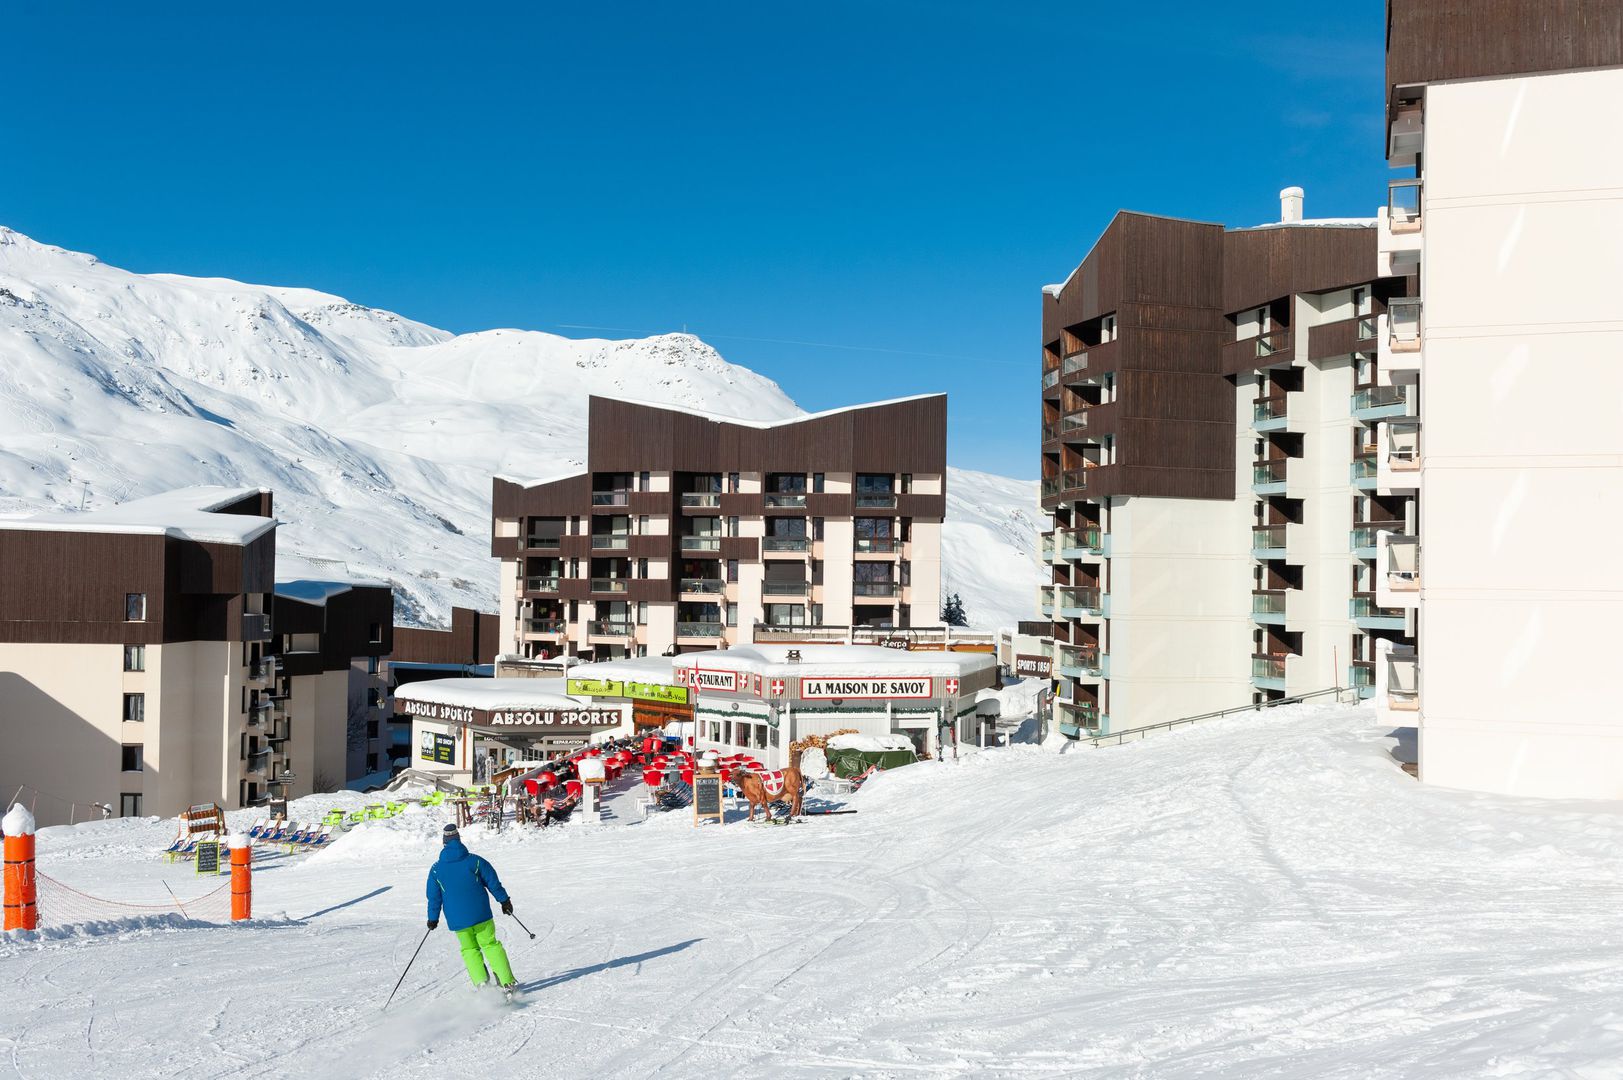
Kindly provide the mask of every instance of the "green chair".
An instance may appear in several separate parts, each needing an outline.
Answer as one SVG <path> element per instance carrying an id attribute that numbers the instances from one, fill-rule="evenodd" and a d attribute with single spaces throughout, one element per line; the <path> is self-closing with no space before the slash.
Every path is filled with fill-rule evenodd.
<path id="1" fill-rule="evenodd" d="M 427 806 L 441 806 L 445 803 L 446 793 L 442 790 L 436 789 L 425 796 L 422 801 L 422 805 Z"/>
<path id="2" fill-rule="evenodd" d="M 385 803 L 386 816 L 391 817 L 399 815 L 405 807 L 400 803 L 389 801 Z"/>
<path id="3" fill-rule="evenodd" d="M 347 817 L 347 823 L 351 826 L 358 825 L 366 820 L 366 815 L 364 810 L 356 810 L 349 813 Z"/>
<path id="4" fill-rule="evenodd" d="M 339 809 L 334 809 L 328 811 L 322 820 L 322 825 L 335 826 L 342 826 L 345 822 L 345 812 Z"/>

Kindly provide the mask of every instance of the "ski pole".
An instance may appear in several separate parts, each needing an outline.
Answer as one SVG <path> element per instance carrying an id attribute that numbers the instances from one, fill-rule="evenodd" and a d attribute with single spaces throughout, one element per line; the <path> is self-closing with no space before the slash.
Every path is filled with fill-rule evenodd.
<path id="1" fill-rule="evenodd" d="M 514 918 L 515 920 L 529 937 L 533 941 L 537 936 L 532 932 L 528 931 L 528 929 L 516 915 L 510 913 L 510 917 Z"/>
<path id="2" fill-rule="evenodd" d="M 396 985 L 385 1004 L 385 1009 L 392 1000 L 410 969 L 433 928 L 431 927 L 426 930 L 423 938 L 414 952 L 406 967 Z"/>

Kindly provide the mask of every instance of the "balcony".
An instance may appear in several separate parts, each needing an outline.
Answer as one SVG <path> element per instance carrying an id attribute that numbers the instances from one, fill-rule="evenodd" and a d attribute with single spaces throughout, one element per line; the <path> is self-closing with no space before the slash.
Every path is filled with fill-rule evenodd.
<path id="1" fill-rule="evenodd" d="M 1072 738 L 1080 737 L 1084 733 L 1092 735 L 1100 731 L 1104 719 L 1099 712 L 1096 704 L 1085 702 L 1078 702 L 1062 699 L 1056 699 L 1056 716 L 1061 732 Z"/>
<path id="2" fill-rule="evenodd" d="M 1382 607 L 1378 605 L 1374 596 L 1368 593 L 1360 593 L 1351 598 L 1349 602 L 1349 615 L 1360 629 L 1404 630 L 1406 626 L 1405 612 L 1401 609 Z"/>
<path id="3" fill-rule="evenodd" d="M 276 673 L 277 665 L 275 657 L 265 657 L 251 662 L 249 666 L 248 677 L 250 681 L 261 682 L 274 678 Z"/>
<path id="4" fill-rule="evenodd" d="M 1419 537 L 1387 533 L 1377 539 L 1377 569 L 1383 576 L 1377 583 L 1377 601 L 1384 606 L 1410 608 L 1417 606 L 1421 587 L 1420 548 Z"/>
<path id="5" fill-rule="evenodd" d="M 1255 622 L 1272 625 L 1285 625 L 1287 618 L 1287 595 L 1285 590 L 1259 590 L 1253 592 L 1252 617 Z"/>
<path id="6" fill-rule="evenodd" d="M 529 618 L 522 620 L 522 630 L 526 635 L 551 637 L 560 635 L 565 632 L 565 625 L 564 620 L 556 618 Z"/>
<path id="7" fill-rule="evenodd" d="M 290 737 L 290 725 L 288 721 L 284 720 L 271 725 L 265 736 L 267 742 L 274 745 L 288 741 Z"/>
<path id="8" fill-rule="evenodd" d="M 1046 564 L 1052 564 L 1056 558 L 1056 533 L 1044 533 L 1039 535 L 1040 561 Z"/>
<path id="9" fill-rule="evenodd" d="M 686 508 L 712 508 L 720 506 L 720 494 L 715 492 L 686 492 L 681 494 L 680 505 Z"/>
<path id="10" fill-rule="evenodd" d="M 1388 417 L 1405 415 L 1408 411 L 1409 389 L 1406 385 L 1378 385 L 1354 391 L 1350 399 L 1350 409 L 1354 420 L 1369 421 Z"/>
<path id="11" fill-rule="evenodd" d="M 719 552 L 721 539 L 720 535 L 685 535 L 680 538 L 680 548 L 684 551 Z"/>
<path id="12" fill-rule="evenodd" d="M 771 492 L 764 495 L 764 504 L 766 508 L 775 509 L 805 508 L 807 504 L 806 493 Z"/>
<path id="13" fill-rule="evenodd" d="M 1065 618 L 1076 618 L 1099 617 L 1103 615 L 1103 601 L 1101 589 L 1094 587 L 1083 587 L 1079 588 L 1061 587 L 1056 590 L 1056 598 L 1061 616 Z"/>
<path id="14" fill-rule="evenodd" d="M 1377 552 L 1378 535 L 1382 533 L 1403 533 L 1407 524 L 1401 520 L 1374 521 L 1356 522 L 1349 536 L 1349 545 L 1351 553 L 1356 557 L 1362 559 L 1375 559 Z"/>
<path id="15" fill-rule="evenodd" d="M 1089 679 L 1098 678 L 1103 675 L 1102 659 L 1097 645 L 1068 646 L 1062 644 L 1057 646 L 1059 676 L 1071 679 Z"/>
<path id="16" fill-rule="evenodd" d="M 857 537 L 854 541 L 854 551 L 859 554 L 890 554 L 901 550 L 901 541 L 888 537 Z"/>
<path id="17" fill-rule="evenodd" d="M 762 590 L 764 596 L 803 596 L 807 595 L 811 585 L 804 581 L 763 581 Z"/>
<path id="18" fill-rule="evenodd" d="M 875 492 L 858 493 L 855 498 L 855 507 L 860 508 L 893 508 L 897 505 L 895 493 Z"/>
<path id="19" fill-rule="evenodd" d="M 1381 381 L 1387 383 L 1412 383 L 1416 381 L 1423 361 L 1424 331 L 1424 304 L 1420 298 L 1406 297 L 1389 300 L 1387 314 L 1381 316 L 1378 373 Z"/>
<path id="20" fill-rule="evenodd" d="M 541 576 L 528 576 L 524 578 L 524 592 L 540 592 L 555 593 L 560 589 L 560 577 L 556 575 L 543 575 Z"/>
<path id="21" fill-rule="evenodd" d="M 1385 421 L 1378 426 L 1377 435 L 1380 451 L 1377 485 L 1382 494 L 1419 490 L 1421 474 L 1421 426 L 1418 417 Z"/>
<path id="22" fill-rule="evenodd" d="M 591 496 L 591 502 L 593 506 L 609 506 L 613 507 L 626 506 L 628 502 L 629 491 L 623 490 L 611 490 L 609 491 L 592 491 Z"/>
<path id="23" fill-rule="evenodd" d="M 886 598 L 898 596 L 900 589 L 899 583 L 892 581 L 855 581 L 853 585 L 853 597 Z"/>
<path id="24" fill-rule="evenodd" d="M 274 706 L 274 702 L 267 698 L 259 698 L 250 703 L 248 711 L 250 725 L 255 726 L 269 722 Z"/>
<path id="25" fill-rule="evenodd" d="M 1054 602 L 1055 586 L 1048 585 L 1039 587 L 1038 605 L 1041 612 L 1044 616 L 1052 616 L 1054 611 Z"/>
<path id="26" fill-rule="evenodd" d="M 1366 699 L 1372 697 L 1375 691 L 1375 672 L 1373 662 L 1365 661 L 1353 661 L 1347 671 L 1348 686 L 1354 689 L 1360 699 Z"/>
<path id="27" fill-rule="evenodd" d="M 719 578 L 682 577 L 679 581 L 679 592 L 686 594 L 694 593 L 701 594 L 721 594 L 725 588 L 725 582 Z"/>
<path id="28" fill-rule="evenodd" d="M 622 594 L 628 591 L 628 579 L 617 577 L 595 577 L 590 580 L 590 590 L 594 593 L 609 593 Z"/>
<path id="29" fill-rule="evenodd" d="M 718 621 L 678 621 L 676 631 L 678 638 L 702 638 L 719 639 L 723 632 L 723 624 Z"/>
<path id="30" fill-rule="evenodd" d="M 1414 713 L 1420 711 L 1420 694 L 1418 660 L 1413 648 L 1394 648 L 1387 655 L 1385 666 L 1385 708 L 1399 713 Z"/>
<path id="31" fill-rule="evenodd" d="M 1061 373 L 1059 368 L 1055 367 L 1042 373 L 1042 390 L 1045 392 L 1058 386 Z"/>
<path id="32" fill-rule="evenodd" d="M 1418 264 L 1423 244 L 1423 186 L 1420 178 L 1390 180 L 1387 205 L 1378 211 L 1377 228 L 1378 272 L 1381 277 L 1400 277 L 1412 274 Z"/>
<path id="33" fill-rule="evenodd" d="M 1253 402 L 1253 414 L 1252 429 L 1258 432 L 1268 432 L 1285 430 L 1287 423 L 1287 397 L 1282 396 L 1272 398 L 1258 399 Z"/>
<path id="34" fill-rule="evenodd" d="M 1259 560 L 1281 559 L 1286 557 L 1288 529 L 1286 524 L 1252 527 L 1252 557 Z"/>
<path id="35" fill-rule="evenodd" d="M 762 551 L 797 552 L 804 552 L 809 550 L 810 540 L 803 536 L 767 536 L 762 539 Z"/>
<path id="36" fill-rule="evenodd" d="M 595 619 L 588 624 L 588 632 L 591 636 L 614 637 L 630 637 L 634 631 L 633 624 L 627 619 L 614 619 Z"/>
<path id="37" fill-rule="evenodd" d="M 1088 353 L 1085 349 L 1081 351 L 1072 353 L 1063 357 L 1060 372 L 1062 378 L 1085 371 L 1088 366 Z"/>
<path id="38" fill-rule="evenodd" d="M 268 768 L 270 760 L 270 752 L 266 750 L 249 753 L 247 760 L 247 772 L 263 772 Z"/>
<path id="39" fill-rule="evenodd" d="M 1253 654 L 1251 683 L 1257 688 L 1284 692 L 1287 687 L 1287 673 L 1290 654 Z"/>
<path id="40" fill-rule="evenodd" d="M 1417 155 L 1422 152 L 1424 143 L 1423 111 L 1420 107 L 1401 108 L 1388 127 L 1388 165 L 1392 168 L 1411 167 L 1416 163 Z"/>
<path id="41" fill-rule="evenodd" d="M 1100 556 L 1103 551 L 1101 530 L 1097 527 L 1086 527 L 1075 530 L 1057 530 L 1055 536 L 1061 558 L 1069 560 L 1081 559 Z"/>
<path id="42" fill-rule="evenodd" d="M 1354 458 L 1350 466 L 1350 482 L 1361 490 L 1374 490 L 1378 483 L 1378 455 L 1372 451 L 1364 451 Z"/>
<path id="43" fill-rule="evenodd" d="M 561 537 L 557 535 L 528 535 L 525 540 L 525 548 L 530 549 L 558 549 L 561 544 Z"/>
<path id="44" fill-rule="evenodd" d="M 1086 469 L 1065 470 L 1055 476 L 1043 479 L 1041 490 L 1042 497 L 1047 498 L 1075 491 L 1083 491 L 1086 487 Z"/>
<path id="45" fill-rule="evenodd" d="M 627 550 L 629 547 L 630 533 L 594 533 L 591 537 L 591 547 L 595 550 Z"/>
<path id="46" fill-rule="evenodd" d="M 1290 458 L 1279 458 L 1253 464 L 1253 493 L 1260 495 L 1285 494 L 1287 484 Z"/>
<path id="47" fill-rule="evenodd" d="M 263 641 L 269 640 L 272 635 L 272 622 L 270 614 L 256 613 L 243 613 L 242 618 L 242 640 L 246 642 Z"/>

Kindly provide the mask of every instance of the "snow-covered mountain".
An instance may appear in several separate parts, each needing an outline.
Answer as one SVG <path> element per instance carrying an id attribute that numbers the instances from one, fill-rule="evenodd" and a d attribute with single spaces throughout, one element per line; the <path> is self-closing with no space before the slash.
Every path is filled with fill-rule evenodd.
<path id="1" fill-rule="evenodd" d="M 698 338 L 676 334 L 626 341 L 577 340 L 531 331 L 491 330 L 459 336 L 321 292 L 188 277 L 131 273 L 0 227 L 0 516 L 105 505 L 187 484 L 263 485 L 275 490 L 283 549 L 347 562 L 351 569 L 393 581 L 401 621 L 442 624 L 454 603 L 489 609 L 495 604 L 497 565 L 488 555 L 490 477 L 494 474 L 547 475 L 580 466 L 586 448 L 585 403 L 588 394 L 634 394 L 641 400 L 759 419 L 781 419 L 802 412 L 775 382 L 731 363 Z M 946 589 L 960 592 L 973 625 L 993 627 L 1029 616 L 1037 577 L 1034 543 L 1035 484 L 956 470 L 949 477 Z"/>

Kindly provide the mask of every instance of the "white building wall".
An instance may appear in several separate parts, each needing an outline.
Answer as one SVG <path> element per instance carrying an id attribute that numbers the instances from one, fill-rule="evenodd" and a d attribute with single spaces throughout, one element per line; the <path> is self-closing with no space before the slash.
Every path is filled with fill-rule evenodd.
<path id="1" fill-rule="evenodd" d="M 934 623 L 938 621 L 942 603 L 942 527 L 940 523 L 915 519 L 912 526 L 911 539 L 911 588 L 912 622 L 917 625 Z"/>
<path id="2" fill-rule="evenodd" d="M 1623 719 L 1611 680 L 1623 618 L 1623 560 L 1616 555 L 1623 524 L 1623 175 L 1623 145 L 1599 119 L 1623 115 L 1623 70 L 1605 70 L 1431 86 L 1426 95 L 1423 230 L 1424 355 L 1420 373 L 1424 427 L 1420 644 L 1421 776 L 1427 782 L 1508 793 L 1560 797 L 1623 798 Z"/>

